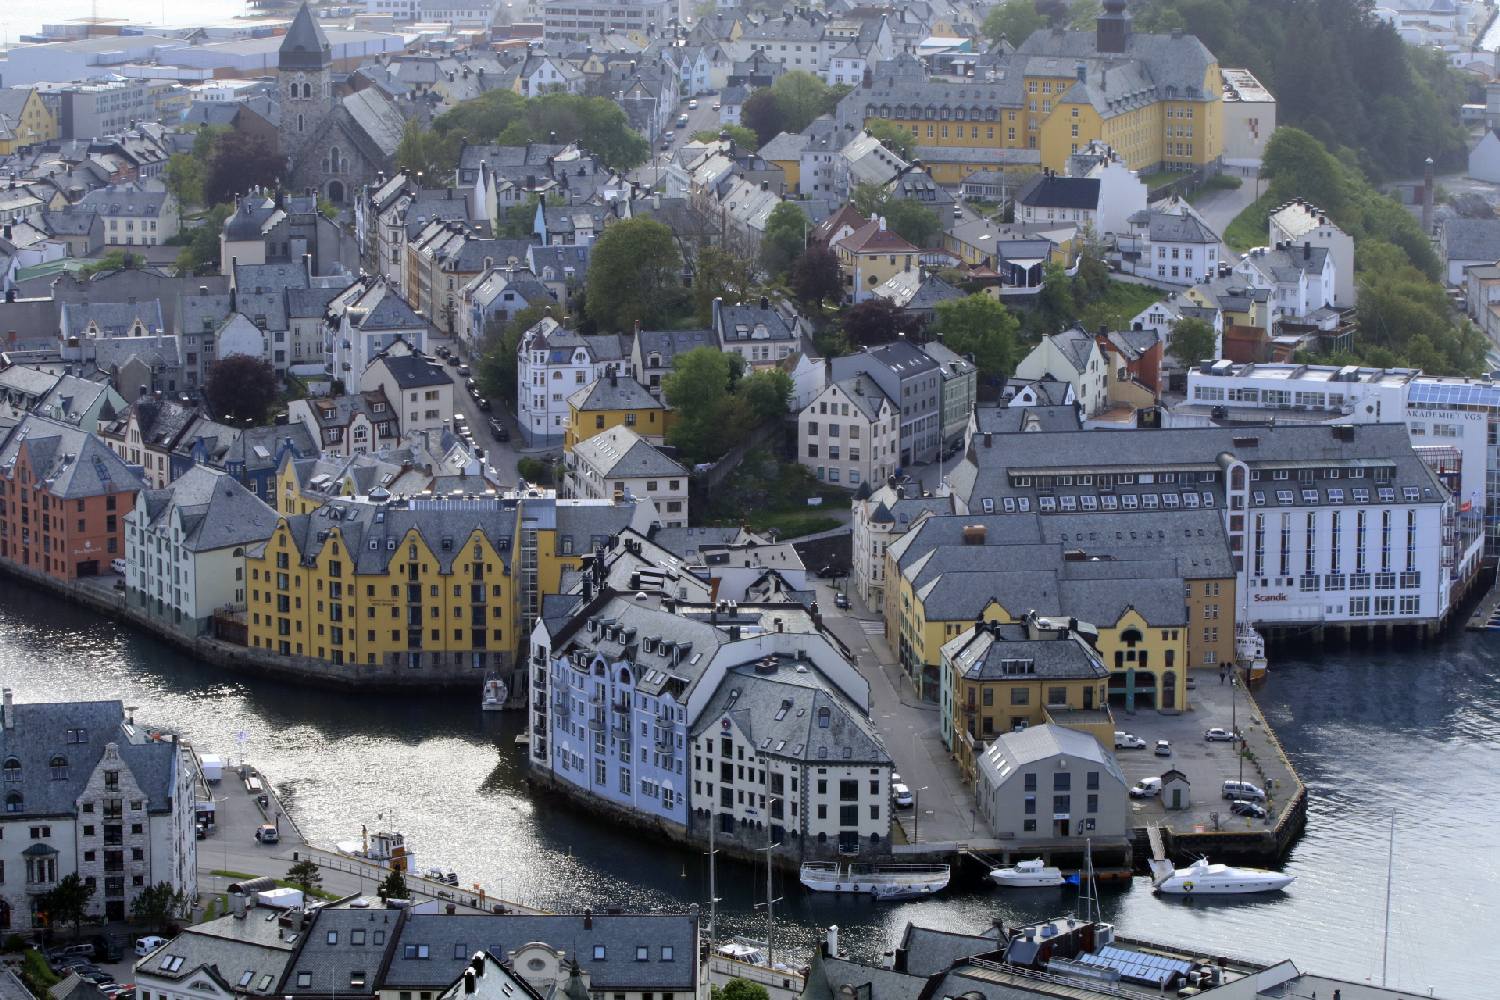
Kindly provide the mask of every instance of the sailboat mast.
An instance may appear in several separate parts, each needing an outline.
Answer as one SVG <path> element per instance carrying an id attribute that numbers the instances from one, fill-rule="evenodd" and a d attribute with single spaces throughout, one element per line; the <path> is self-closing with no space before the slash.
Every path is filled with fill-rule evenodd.
<path id="1" fill-rule="evenodd" d="M 1390 922 L 1395 826 L 1395 814 L 1392 813 L 1389 832 L 1387 881 L 1385 899 L 1384 924 L 1382 947 L 1381 982 L 1382 989 L 1386 986 L 1388 961 L 1388 955 Z"/>
<path id="2" fill-rule="evenodd" d="M 766 959 L 768 967 L 774 967 L 773 958 L 774 936 L 774 914 L 773 863 L 772 854 L 774 846 L 772 839 L 772 827 L 768 821 L 766 825 L 767 831 L 767 897 L 766 902 L 767 920 Z"/>
<path id="3" fill-rule="evenodd" d="M 717 818 L 716 814 L 711 813 L 709 819 L 709 888 L 710 892 L 708 929 L 709 949 L 712 952 L 716 936 L 716 906 L 718 900 L 716 890 L 716 852 L 714 844 L 715 827 Z"/>

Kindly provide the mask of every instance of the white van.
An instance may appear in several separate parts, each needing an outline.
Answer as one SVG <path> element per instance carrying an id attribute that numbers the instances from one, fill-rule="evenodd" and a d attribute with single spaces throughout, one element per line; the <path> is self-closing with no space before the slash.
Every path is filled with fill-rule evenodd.
<path id="1" fill-rule="evenodd" d="M 152 935 L 138 939 L 135 944 L 135 954 L 139 957 L 147 956 L 167 943 L 167 939 L 159 936 Z"/>
<path id="2" fill-rule="evenodd" d="M 1129 789 L 1129 797 L 1134 798 L 1151 798 L 1160 794 L 1163 780 L 1159 777 L 1147 777 L 1142 779 Z"/>
<path id="3" fill-rule="evenodd" d="M 126 575 L 126 564 L 124 559 L 120 558 L 116 558 L 111 560 L 110 566 L 113 573 L 122 576 Z"/>
<path id="4" fill-rule="evenodd" d="M 1225 780 L 1222 787 L 1222 797 L 1226 800 L 1241 800 L 1259 802 L 1264 802 L 1266 798 L 1265 792 L 1253 783 L 1233 780 Z"/>

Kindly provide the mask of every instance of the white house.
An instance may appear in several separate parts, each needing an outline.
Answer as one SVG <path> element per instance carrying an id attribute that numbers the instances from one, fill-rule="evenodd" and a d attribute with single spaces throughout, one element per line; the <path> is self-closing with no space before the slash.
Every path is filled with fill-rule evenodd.
<path id="1" fill-rule="evenodd" d="M 1234 275 L 1244 279 L 1250 287 L 1270 291 L 1270 313 L 1273 319 L 1282 317 L 1307 318 L 1318 310 L 1331 307 L 1336 296 L 1336 275 L 1332 254 L 1325 248 L 1305 243 L 1300 245 L 1255 248 L 1234 266 Z"/>
<path id="2" fill-rule="evenodd" d="M 868 609 L 883 608 L 887 548 L 925 514 L 952 514 L 954 510 L 952 494 L 946 491 L 940 496 L 923 496 L 919 483 L 882 483 L 867 499 L 854 501 L 852 524 L 853 547 L 851 573 L 854 587 Z"/>
<path id="3" fill-rule="evenodd" d="M 856 489 L 862 483 L 881 484 L 900 466 L 899 439 L 900 409 L 869 375 L 861 373 L 827 384 L 801 412 L 798 418 L 798 462 L 813 471 L 820 481 Z"/>
<path id="4" fill-rule="evenodd" d="M 227 473 L 202 465 L 195 465 L 165 488 L 139 491 L 133 509 L 125 515 L 126 590 L 132 605 L 145 609 L 193 636 L 209 632 L 214 611 L 242 611 L 245 606 L 244 548 L 269 538 L 277 523 L 278 513 Z"/>
<path id="5" fill-rule="evenodd" d="M 1129 231 L 1131 217 L 1147 209 L 1147 187 L 1111 146 L 1095 141 L 1077 153 L 1071 155 L 1068 164 L 1068 176 L 1095 180 L 1098 184 L 1098 197 L 1092 222 L 1095 233 L 1102 235 L 1108 233 L 1121 234 Z"/>
<path id="6" fill-rule="evenodd" d="M 1293 249 L 1306 246 L 1319 247 L 1329 251 L 1334 272 L 1333 305 L 1344 308 L 1356 306 L 1357 288 L 1354 275 L 1355 257 L 1353 237 L 1346 233 L 1319 208 L 1298 198 L 1274 210 L 1268 219 L 1268 246 L 1285 245 Z"/>
<path id="7" fill-rule="evenodd" d="M 256 912 L 251 899 L 249 913 L 239 909 L 239 903 L 231 900 L 232 914 L 185 928 L 171 941 L 135 963 L 134 978 L 142 997 L 149 993 L 153 1000 L 246 1000 L 284 996 L 277 991 L 302 937 L 281 926 L 274 911 Z"/>
<path id="8" fill-rule="evenodd" d="M 196 769 L 191 752 L 174 740 L 148 740 L 142 730 L 127 726 L 121 701 L 16 704 L 10 688 L 4 688 L 0 720 L 0 794 L 5 804 L 0 816 L 0 866 L 7 875 L 0 883 L 0 927 L 13 934 L 44 927 L 43 895 L 74 873 L 94 891 L 86 906 L 86 919 L 124 921 L 145 889 L 163 882 L 193 898 L 197 891 L 197 841 L 195 837 Z"/>
<path id="9" fill-rule="evenodd" d="M 1468 154 L 1468 175 L 1475 179 L 1495 184 L 1500 184 L 1500 133 L 1493 129 L 1487 129 L 1482 137 Z"/>
<path id="10" fill-rule="evenodd" d="M 1190 286 L 1215 273 L 1219 262 L 1220 239 L 1192 211 L 1186 210 L 1179 213 L 1149 210 L 1145 219 L 1134 223 L 1136 239 L 1144 238 L 1145 243 L 1141 256 L 1134 262 L 1133 274 L 1172 284 Z"/>
<path id="11" fill-rule="evenodd" d="M 325 456 L 334 455 L 346 457 L 380 451 L 395 446 L 400 439 L 400 428 L 396 412 L 383 392 L 376 390 L 344 395 L 292 400 L 288 405 L 288 424 L 302 424 Z"/>
<path id="12" fill-rule="evenodd" d="M 266 334 L 244 315 L 237 312 L 230 315 L 220 327 L 215 335 L 214 348 L 214 359 L 223 359 L 233 355 L 240 355 L 270 361 L 267 348 Z M 286 367 L 284 363 L 278 366 L 283 372 Z"/>
<path id="13" fill-rule="evenodd" d="M 179 233 L 180 219 L 177 200 L 159 180 L 144 180 L 108 185 L 88 193 L 70 211 L 77 213 L 95 213 L 103 220 L 106 244 L 114 246 L 155 246 L 165 243 Z"/>
<path id="14" fill-rule="evenodd" d="M 689 471 L 629 428 L 623 425 L 611 428 L 577 443 L 565 457 L 567 468 L 564 495 L 571 497 L 608 500 L 623 495 L 650 498 L 655 504 L 663 526 L 669 528 L 688 527 Z"/>
<path id="15" fill-rule="evenodd" d="M 604 377 L 611 371 L 626 373 L 629 367 L 629 358 L 617 335 L 592 335 L 586 337 L 564 328 L 554 319 L 546 317 L 522 334 L 518 347 L 517 382 L 517 417 L 522 434 L 530 445 L 559 444 L 565 434 L 569 416 L 568 397 L 577 390 Z"/>
<path id="16" fill-rule="evenodd" d="M 429 319 L 415 311 L 383 277 L 366 275 L 357 280 L 329 303 L 327 311 L 326 344 L 328 362 L 332 376 L 349 384 L 355 382 L 376 356 L 400 339 L 417 351 L 425 351 Z"/>
<path id="17" fill-rule="evenodd" d="M 380 391 L 396 410 L 401 432 L 442 430 L 451 421 L 455 412 L 453 380 L 444 367 L 423 355 L 410 351 L 403 341 L 398 343 L 370 363 L 360 377 L 359 388 L 365 392 Z"/>
<path id="18" fill-rule="evenodd" d="M 1036 381 L 1048 376 L 1071 387 L 1077 401 L 1082 404 L 1084 418 L 1092 417 L 1108 407 L 1108 364 L 1094 337 L 1076 327 L 1043 338 L 1017 366 L 1015 372 L 1015 378 Z"/>
<path id="19" fill-rule="evenodd" d="M 1126 781 L 1116 759 L 1090 734 L 1058 725 L 1046 724 L 997 735 L 977 761 L 976 795 L 978 807 L 992 829 L 1009 842 L 1081 843 L 1084 839 L 1116 839 L 1124 836 L 1131 812 Z M 998 641 L 986 651 L 994 658 L 997 677 L 1001 671 L 1000 657 L 1018 655 L 1004 648 L 1012 644 Z"/>

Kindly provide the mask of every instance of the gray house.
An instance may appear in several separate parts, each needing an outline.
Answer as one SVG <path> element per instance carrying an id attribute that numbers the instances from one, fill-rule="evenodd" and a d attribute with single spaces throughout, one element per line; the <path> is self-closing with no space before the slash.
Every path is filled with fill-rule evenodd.
<path id="1" fill-rule="evenodd" d="M 1088 837 L 1096 841 L 1124 838 L 1129 811 L 1126 781 L 1113 755 L 1090 734 L 1046 723 L 997 736 L 978 761 L 976 795 L 978 807 L 997 836 L 1015 844 L 1046 843 L 1052 846 L 1082 845 Z"/>
<path id="2" fill-rule="evenodd" d="M 867 374 L 900 409 L 899 441 L 899 465 L 906 466 L 931 462 L 938 457 L 943 439 L 944 424 L 942 398 L 944 377 L 938 362 L 918 348 L 903 340 L 830 360 L 829 381 L 841 381 L 859 374 Z"/>

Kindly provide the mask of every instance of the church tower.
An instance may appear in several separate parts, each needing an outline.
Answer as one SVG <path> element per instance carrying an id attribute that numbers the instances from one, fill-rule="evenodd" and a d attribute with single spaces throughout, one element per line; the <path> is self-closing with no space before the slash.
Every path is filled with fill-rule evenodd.
<path id="1" fill-rule="evenodd" d="M 309 139 L 317 135 L 321 124 L 331 111 L 333 103 L 330 44 L 305 1 L 298 11 L 279 49 L 278 76 L 281 98 L 281 116 L 279 129 L 281 154 L 292 164 L 294 173 L 298 165 L 297 161 Z"/>

